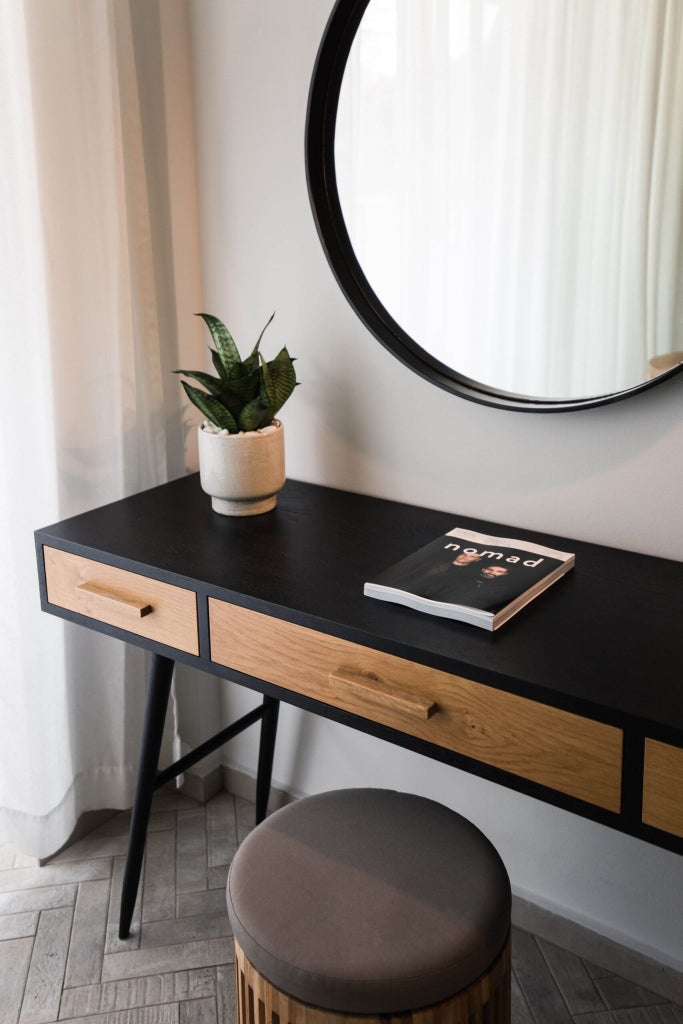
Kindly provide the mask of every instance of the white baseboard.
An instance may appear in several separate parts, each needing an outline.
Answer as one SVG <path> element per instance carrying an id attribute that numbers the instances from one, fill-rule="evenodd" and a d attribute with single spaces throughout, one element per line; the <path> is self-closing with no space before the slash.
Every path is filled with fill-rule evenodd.
<path id="1" fill-rule="evenodd" d="M 557 945 L 620 976 L 660 995 L 675 1003 L 683 1005 L 683 973 L 670 966 L 645 955 L 566 917 L 532 902 L 513 892 L 512 907 L 512 920 L 514 925 L 539 937 Z"/>
<path id="2" fill-rule="evenodd" d="M 222 765 L 223 789 L 236 796 L 255 802 L 256 796 L 256 778 L 248 770 Z M 271 787 L 268 805 L 268 812 L 270 813 L 299 798 L 305 794 L 294 794 L 273 784 Z"/>
<path id="3" fill-rule="evenodd" d="M 183 783 L 179 790 L 183 794 L 201 803 L 205 803 L 218 793 L 224 790 L 223 766 L 219 764 L 209 769 L 202 770 L 201 765 L 196 765 L 190 770 L 183 773 Z M 168 787 L 174 787 L 175 783 L 171 782 Z"/>

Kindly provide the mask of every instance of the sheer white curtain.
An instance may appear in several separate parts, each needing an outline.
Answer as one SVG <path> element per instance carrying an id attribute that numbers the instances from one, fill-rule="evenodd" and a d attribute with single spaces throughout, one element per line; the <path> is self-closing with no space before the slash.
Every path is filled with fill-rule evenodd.
<path id="1" fill-rule="evenodd" d="M 145 659 L 140 651 L 40 613 L 32 529 L 183 474 L 190 451 L 189 421 L 172 368 L 203 363 L 205 345 L 192 314 L 201 308 L 188 44 L 184 0 L 152 0 L 144 4 L 119 0 L 8 0 L 0 5 L 0 152 L 0 340 L 5 382 L 0 408 L 0 659 L 0 842 L 9 839 L 34 856 L 47 856 L 66 840 L 80 813 L 91 808 L 128 806 L 132 794 L 144 698 Z"/>
<path id="2" fill-rule="evenodd" d="M 340 196 L 351 238 L 370 283 L 399 324 L 431 353 L 469 376 L 509 391 L 552 397 L 599 394 L 646 380 L 648 358 L 683 346 L 683 2 L 671 0 L 372 0 L 352 49 L 342 91 L 336 142 Z"/>

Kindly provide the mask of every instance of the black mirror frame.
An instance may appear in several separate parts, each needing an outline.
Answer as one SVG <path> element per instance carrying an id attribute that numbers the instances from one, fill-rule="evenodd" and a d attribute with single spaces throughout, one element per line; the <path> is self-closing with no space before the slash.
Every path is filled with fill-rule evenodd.
<path id="1" fill-rule="evenodd" d="M 504 409 L 531 412 L 557 412 L 583 409 L 612 403 L 645 391 L 680 372 L 683 368 L 680 364 L 647 381 L 622 391 L 581 399 L 554 400 L 536 399 L 491 388 L 459 374 L 430 355 L 395 322 L 372 289 L 355 255 L 343 217 L 337 188 L 334 155 L 334 140 L 340 90 L 348 56 L 360 22 L 370 0 L 337 0 L 326 26 L 316 59 L 308 99 L 305 146 L 307 185 L 315 223 L 326 257 L 342 291 L 361 320 L 379 342 L 407 366 L 425 379 L 454 394 L 475 402 Z"/>

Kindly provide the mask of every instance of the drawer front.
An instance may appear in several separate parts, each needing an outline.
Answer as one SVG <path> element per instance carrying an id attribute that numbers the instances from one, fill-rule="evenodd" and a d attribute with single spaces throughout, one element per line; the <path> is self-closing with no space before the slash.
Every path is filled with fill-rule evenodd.
<path id="1" fill-rule="evenodd" d="M 612 811 L 620 811 L 622 740 L 621 730 L 481 684 L 214 599 L 209 599 L 211 658 L 215 662 L 442 746 L 484 763 Z"/>
<path id="2" fill-rule="evenodd" d="M 645 742 L 642 819 L 644 823 L 676 835 L 683 838 L 683 749 L 647 738 Z"/>
<path id="3" fill-rule="evenodd" d="M 199 655 L 196 596 L 194 592 L 86 558 L 44 546 L 43 551 L 46 576 L 48 600 L 54 604 L 97 620 L 194 655 Z"/>

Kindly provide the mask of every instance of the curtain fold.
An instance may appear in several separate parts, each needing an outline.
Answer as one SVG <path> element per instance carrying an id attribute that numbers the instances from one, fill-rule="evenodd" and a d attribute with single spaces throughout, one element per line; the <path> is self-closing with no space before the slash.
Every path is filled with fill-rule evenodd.
<path id="1" fill-rule="evenodd" d="M 171 368 L 203 364 L 205 348 L 195 313 L 201 308 L 189 49 L 184 1 L 66 0 L 11 0 L 0 6 L 0 88 L 3 173 L 0 183 L 0 335 L 7 386 L 0 408 L 0 517 L 0 551 L 5 585 L 0 590 L 0 641 L 4 659 L 0 690 L 0 842 L 7 838 L 34 856 L 46 857 L 64 843 L 83 810 L 129 806 L 132 797 L 144 702 L 145 655 L 139 650 L 40 613 L 32 529 L 179 476 L 194 462 L 192 421 Z M 165 756 L 180 739 L 171 727 Z"/>

